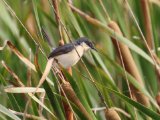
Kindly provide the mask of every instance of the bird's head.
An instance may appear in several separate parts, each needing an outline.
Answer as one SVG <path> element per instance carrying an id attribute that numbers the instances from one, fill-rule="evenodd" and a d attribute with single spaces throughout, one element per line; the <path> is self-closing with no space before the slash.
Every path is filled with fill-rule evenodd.
<path id="1" fill-rule="evenodd" d="M 94 48 L 94 44 L 90 41 L 89 40 L 89 39 L 85 37 L 83 37 L 79 38 L 76 42 L 77 44 L 83 46 L 84 50 L 86 51 L 90 49 L 92 49 L 96 51 L 97 51 L 95 47 Z"/>

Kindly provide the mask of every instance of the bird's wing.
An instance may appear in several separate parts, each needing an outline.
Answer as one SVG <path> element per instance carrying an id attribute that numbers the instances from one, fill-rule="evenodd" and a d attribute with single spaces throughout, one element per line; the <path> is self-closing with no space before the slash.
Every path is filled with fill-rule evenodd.
<path id="1" fill-rule="evenodd" d="M 72 44 L 66 44 L 62 46 L 60 46 L 56 48 L 49 54 L 48 58 L 52 58 L 59 55 L 67 53 L 74 49 L 74 45 Z"/>

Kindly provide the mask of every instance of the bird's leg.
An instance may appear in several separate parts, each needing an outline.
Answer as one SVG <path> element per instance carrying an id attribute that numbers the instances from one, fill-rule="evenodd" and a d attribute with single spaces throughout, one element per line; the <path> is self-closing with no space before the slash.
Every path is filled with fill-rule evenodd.
<path id="1" fill-rule="evenodd" d="M 58 65 L 60 69 L 56 68 L 58 67 L 53 67 L 55 72 L 61 80 L 62 83 L 65 83 L 65 79 L 64 75 L 62 71 L 62 66 L 59 64 L 57 59 L 54 59 L 57 64 Z"/>
<path id="2" fill-rule="evenodd" d="M 55 66 L 53 67 L 56 74 L 57 74 L 61 71 Z M 59 65 L 58 60 L 54 58 L 54 61 L 57 62 L 55 63 Z"/>
<path id="3" fill-rule="evenodd" d="M 58 74 L 60 72 L 58 68 L 57 67 L 53 67 L 54 69 L 55 74 Z"/>

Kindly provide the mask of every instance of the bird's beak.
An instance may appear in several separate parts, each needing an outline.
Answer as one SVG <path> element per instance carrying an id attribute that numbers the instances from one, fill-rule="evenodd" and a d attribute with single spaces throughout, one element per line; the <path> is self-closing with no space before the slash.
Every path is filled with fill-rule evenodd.
<path id="1" fill-rule="evenodd" d="M 97 52 L 99 51 L 95 48 L 92 49 L 95 50 Z"/>

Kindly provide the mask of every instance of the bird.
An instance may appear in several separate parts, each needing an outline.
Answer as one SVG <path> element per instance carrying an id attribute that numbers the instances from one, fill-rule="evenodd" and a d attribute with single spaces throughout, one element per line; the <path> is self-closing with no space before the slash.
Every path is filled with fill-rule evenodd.
<path id="1" fill-rule="evenodd" d="M 69 43 L 62 46 L 60 46 L 52 50 L 53 51 L 49 54 L 48 59 L 46 66 L 46 67 L 42 76 L 37 86 L 35 91 L 37 91 L 37 90 L 43 83 L 49 73 L 52 66 L 59 69 L 59 68 L 63 67 L 61 68 L 67 69 L 75 65 L 81 58 L 84 54 L 86 52 L 90 49 L 92 49 L 96 51 L 97 51 L 95 47 L 94 48 L 94 44 L 87 38 L 85 37 L 81 37 L 79 38 L 72 43 Z"/>
<path id="2" fill-rule="evenodd" d="M 54 67 L 60 68 L 60 67 L 64 68 L 68 68 L 74 66 L 81 58 L 84 54 L 84 53 L 90 49 L 92 49 L 96 51 L 97 51 L 95 47 L 94 46 L 93 42 L 91 42 L 88 38 L 84 37 L 81 37 L 79 38 L 72 43 L 69 43 L 62 46 L 60 46 L 56 48 L 49 54 L 48 59 L 51 60 L 49 59 L 54 59 L 52 64 L 53 64 Z"/>

